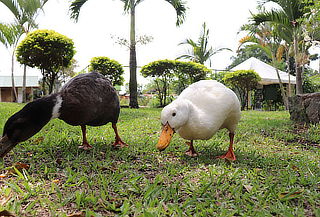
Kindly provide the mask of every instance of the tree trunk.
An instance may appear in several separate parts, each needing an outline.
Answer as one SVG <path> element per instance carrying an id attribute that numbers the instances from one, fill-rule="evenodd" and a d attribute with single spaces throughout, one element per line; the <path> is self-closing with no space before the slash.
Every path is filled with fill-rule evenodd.
<path id="1" fill-rule="evenodd" d="M 13 102 L 17 102 L 18 96 L 17 97 L 17 92 L 15 87 L 14 74 L 14 52 L 12 53 L 11 66 L 11 77 L 12 85 L 12 89 L 14 96 Z"/>
<path id="2" fill-rule="evenodd" d="M 297 37 L 295 32 L 294 35 L 295 33 L 294 38 L 294 48 L 295 64 L 296 80 L 296 94 L 303 94 L 302 81 L 302 73 L 300 69 L 300 67 L 298 61 L 298 50 Z"/>
<path id="3" fill-rule="evenodd" d="M 130 16 L 131 20 L 130 27 L 130 59 L 129 63 L 130 73 L 129 90 L 130 94 L 130 100 L 129 104 L 130 108 L 139 108 L 137 98 L 137 68 L 136 51 L 136 47 L 135 28 L 135 9 L 134 0 L 130 0 L 130 11 L 131 9 Z"/>
<path id="4" fill-rule="evenodd" d="M 22 102 L 25 103 L 27 101 L 26 96 L 26 69 L 27 67 L 24 63 L 23 81 L 22 90 Z"/>
<path id="5" fill-rule="evenodd" d="M 285 106 L 285 109 L 288 110 L 288 98 L 286 93 L 284 89 L 284 87 L 282 81 L 280 77 L 278 68 L 276 66 L 276 59 L 273 54 L 272 57 L 272 64 L 276 71 L 277 77 L 279 82 L 280 90 L 283 102 Z M 290 83 L 289 84 L 290 86 Z"/>
<path id="6" fill-rule="evenodd" d="M 289 54 L 289 49 L 290 48 L 286 49 L 286 63 L 287 67 L 288 79 L 289 83 L 288 81 L 288 97 L 291 97 L 292 96 L 291 83 L 290 69 Z"/>
<path id="7" fill-rule="evenodd" d="M 288 109 L 288 98 L 284 89 L 284 87 L 280 77 L 278 69 L 274 66 L 276 70 L 277 75 L 279 82 L 280 90 L 283 102 L 284 102 L 285 108 L 287 111 Z M 290 86 L 290 83 L 289 84 Z"/>
<path id="8" fill-rule="evenodd" d="M 47 95 L 46 94 L 46 80 L 45 71 L 43 68 L 41 71 L 43 77 L 42 78 L 42 88 L 43 96 Z"/>

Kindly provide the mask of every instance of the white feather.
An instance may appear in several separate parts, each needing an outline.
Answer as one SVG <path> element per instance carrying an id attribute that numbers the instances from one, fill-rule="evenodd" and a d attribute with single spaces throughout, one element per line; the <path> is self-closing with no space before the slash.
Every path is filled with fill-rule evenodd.
<path id="1" fill-rule="evenodd" d="M 163 109 L 161 116 L 161 120 L 163 124 L 168 123 L 183 138 L 189 140 L 195 140 L 199 139 L 204 140 L 210 139 L 214 133 L 223 128 L 227 128 L 233 134 L 240 119 L 240 103 L 237 96 L 234 92 L 217 81 L 209 80 L 202 80 L 191 85 L 183 91 L 177 99 Z"/>
<path id="2" fill-rule="evenodd" d="M 58 118 L 60 115 L 60 109 L 63 101 L 61 96 L 59 95 L 57 95 L 56 100 L 56 102 L 53 108 L 52 113 L 51 119 Z"/>

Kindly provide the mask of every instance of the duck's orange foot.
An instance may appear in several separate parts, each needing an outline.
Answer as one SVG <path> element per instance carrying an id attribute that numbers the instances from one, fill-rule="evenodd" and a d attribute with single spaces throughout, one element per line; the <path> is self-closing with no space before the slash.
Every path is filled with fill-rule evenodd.
<path id="1" fill-rule="evenodd" d="M 198 154 L 195 150 L 193 146 L 193 143 L 191 142 L 186 142 L 187 145 L 189 145 L 189 149 L 185 152 L 185 154 L 191 157 L 197 157 L 198 155 Z"/>
<path id="2" fill-rule="evenodd" d="M 82 146 L 78 146 L 79 149 L 88 150 L 92 149 L 92 146 L 91 145 L 87 143 L 83 143 Z"/>
<path id="3" fill-rule="evenodd" d="M 116 148 L 123 148 L 128 146 L 128 144 L 127 144 L 120 139 L 118 140 L 117 140 L 113 143 L 113 147 Z"/>
<path id="4" fill-rule="evenodd" d="M 230 161 L 235 161 L 236 159 L 234 152 L 229 150 L 226 154 L 219 156 L 216 157 L 216 158 L 229 160 Z"/>

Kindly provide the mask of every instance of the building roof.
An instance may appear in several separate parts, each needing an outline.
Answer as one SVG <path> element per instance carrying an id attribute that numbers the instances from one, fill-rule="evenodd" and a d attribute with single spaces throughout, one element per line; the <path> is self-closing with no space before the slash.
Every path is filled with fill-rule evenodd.
<path id="1" fill-rule="evenodd" d="M 26 87 L 39 87 L 39 77 L 37 76 L 27 76 L 26 79 Z M 12 85 L 11 76 L 4 76 L 0 75 L 0 87 L 12 87 Z M 14 76 L 14 80 L 16 88 L 17 87 L 22 87 L 23 76 Z"/>
<path id="2" fill-rule="evenodd" d="M 272 66 L 266 63 L 265 63 L 254 57 L 252 57 L 231 69 L 231 71 L 244 70 L 253 70 L 259 74 L 262 80 L 259 83 L 263 85 L 276 84 L 280 83 L 279 82 L 276 71 L 276 69 Z M 278 70 L 282 83 L 289 83 L 289 74 L 285 72 Z M 292 84 L 296 84 L 296 77 L 292 75 L 290 75 L 290 83 Z"/>

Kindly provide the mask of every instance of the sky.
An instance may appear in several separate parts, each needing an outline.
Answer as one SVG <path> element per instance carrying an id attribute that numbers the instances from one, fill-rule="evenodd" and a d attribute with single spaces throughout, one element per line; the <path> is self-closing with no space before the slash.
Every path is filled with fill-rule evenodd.
<path id="1" fill-rule="evenodd" d="M 179 44 L 189 38 L 197 40 L 201 31 L 202 25 L 205 21 L 210 32 L 209 42 L 212 47 L 216 49 L 226 47 L 234 51 L 222 51 L 211 58 L 212 64 L 209 68 L 218 69 L 225 69 L 231 62 L 230 57 L 235 55 L 239 40 L 243 35 L 238 34 L 239 29 L 243 24 L 247 23 L 250 16 L 250 12 L 256 12 L 257 0 L 185 0 L 188 8 L 185 21 L 180 27 L 176 27 L 176 14 L 172 6 L 163 0 L 146 0 L 137 6 L 136 11 L 136 32 L 137 36 L 145 35 L 153 37 L 153 41 L 145 45 L 141 45 L 137 47 L 137 62 L 139 67 L 156 60 L 165 59 L 173 59 L 187 52 L 187 47 Z M 129 38 L 130 18 L 128 14 L 124 14 L 123 9 L 123 3 L 118 0 L 91 0 L 84 4 L 81 10 L 78 22 L 75 22 L 69 18 L 69 6 L 70 2 L 66 0 L 49 0 L 44 8 L 44 12 L 38 16 L 37 21 L 39 25 L 39 29 L 51 29 L 70 38 L 74 41 L 76 52 L 75 58 L 78 62 L 77 72 L 83 69 L 88 65 L 91 58 L 97 56 L 106 56 L 119 62 L 125 67 L 125 81 L 129 81 L 128 69 L 129 61 L 129 50 L 124 46 L 118 45 L 113 37 Z M 10 54 L 3 45 L 0 45 L 0 75 L 9 75 L 11 70 L 10 65 Z M 9 11 L 4 6 L 0 5 L 0 21 L 5 22 L 9 22 L 13 19 Z M 28 75 L 40 75 L 39 70 L 33 69 L 28 69 Z M 21 75 L 23 70 L 16 62 L 16 67 L 15 74 Z M 138 72 L 138 83 L 146 83 L 146 81 Z"/>

